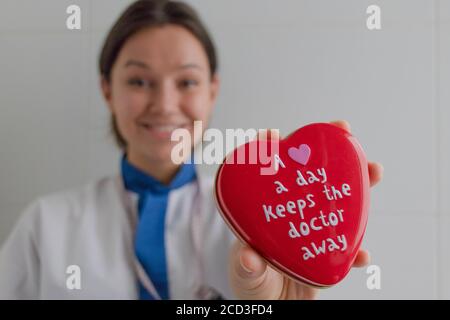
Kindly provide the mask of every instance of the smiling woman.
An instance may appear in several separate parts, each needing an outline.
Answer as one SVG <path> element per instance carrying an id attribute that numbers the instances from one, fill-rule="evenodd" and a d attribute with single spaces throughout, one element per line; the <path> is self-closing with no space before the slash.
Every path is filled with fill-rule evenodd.
<path id="1" fill-rule="evenodd" d="M 195 165 L 172 163 L 171 150 L 174 144 L 170 138 L 174 130 L 183 129 L 193 133 L 194 121 L 201 121 L 206 129 L 216 98 L 219 85 L 215 48 L 206 28 L 194 10 L 182 2 L 158 0 L 141 0 L 130 5 L 114 24 L 106 38 L 100 54 L 99 65 L 101 89 L 111 116 L 114 134 L 123 153 L 120 163 L 121 175 L 104 178 L 79 189 L 41 198 L 30 206 L 2 250 L 0 260 L 0 298 L 81 298 L 202 299 L 223 296 L 232 298 L 227 276 L 227 254 L 234 238 L 216 211 L 212 194 L 213 179 L 197 175 Z M 80 290 L 69 290 L 66 286 L 65 271 L 70 264 L 80 266 Z M 190 147 L 194 147 L 200 140 L 192 139 Z M 198 230 L 211 230 L 208 234 L 199 234 Z"/>
<path id="2" fill-rule="evenodd" d="M 105 68 L 101 68 L 102 76 L 102 89 L 112 115 L 116 137 L 132 162 L 139 168 L 167 182 L 174 176 L 178 166 L 169 162 L 170 152 L 175 144 L 170 139 L 172 131 L 178 128 L 188 129 L 193 136 L 193 122 L 197 120 L 207 124 L 209 120 L 218 89 L 218 81 L 215 68 L 217 63 L 215 57 L 212 64 L 207 57 L 214 54 L 213 50 L 209 55 L 207 49 L 212 46 L 208 42 L 202 43 L 191 30 L 176 24 L 158 24 L 139 29 L 124 42 L 123 46 L 116 54 L 108 53 L 109 46 L 105 46 L 101 62 L 105 60 Z M 115 64 L 111 65 L 108 57 L 116 56 Z M 161 176 L 161 172 L 171 173 L 165 177 Z M 112 41 L 120 41 L 113 36 Z M 193 141 L 192 147 L 199 141 Z M 160 170 L 161 164 L 166 170 Z"/>

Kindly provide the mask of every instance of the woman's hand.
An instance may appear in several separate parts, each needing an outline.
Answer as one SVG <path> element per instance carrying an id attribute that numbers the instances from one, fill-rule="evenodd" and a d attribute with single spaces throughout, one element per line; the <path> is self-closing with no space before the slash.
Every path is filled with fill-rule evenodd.
<path id="1" fill-rule="evenodd" d="M 293 280 L 272 268 L 264 259 L 247 245 L 243 245 L 240 241 L 236 241 L 231 250 L 230 255 L 229 273 L 230 273 L 231 286 L 237 298 L 242 299 L 315 299 L 318 294 L 318 289 Z M 371 186 L 375 185 L 382 179 L 383 171 L 382 165 L 377 163 L 369 162 L 368 166 Z M 369 264 L 370 260 L 369 252 L 360 249 L 354 262 L 353 267 L 363 267 Z M 350 132 L 350 125 L 345 121 L 336 121 L 330 123 Z M 270 138 L 277 139 L 280 137 L 274 136 L 273 131 Z"/>

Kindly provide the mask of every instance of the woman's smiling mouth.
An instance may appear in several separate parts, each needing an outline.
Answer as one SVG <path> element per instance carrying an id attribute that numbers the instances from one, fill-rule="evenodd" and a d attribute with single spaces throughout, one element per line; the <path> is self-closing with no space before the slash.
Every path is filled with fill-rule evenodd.
<path id="1" fill-rule="evenodd" d="M 190 125 L 186 123 L 182 124 L 173 124 L 153 123 L 155 124 L 147 123 L 138 123 L 139 127 L 143 129 L 154 138 L 162 140 L 166 140 L 170 139 L 173 132 L 178 129 L 187 129 Z"/>

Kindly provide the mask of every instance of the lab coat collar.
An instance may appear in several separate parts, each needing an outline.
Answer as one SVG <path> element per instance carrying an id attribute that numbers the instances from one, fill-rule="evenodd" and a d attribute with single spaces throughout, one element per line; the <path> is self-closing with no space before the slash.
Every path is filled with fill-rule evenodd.
<path id="1" fill-rule="evenodd" d="M 121 170 L 125 188 L 134 192 L 141 193 L 149 191 L 153 193 L 167 193 L 188 183 L 196 178 L 196 170 L 195 165 L 191 162 L 182 164 L 175 176 L 170 183 L 166 185 L 133 165 L 127 160 L 126 154 L 123 154 L 121 161 Z"/>

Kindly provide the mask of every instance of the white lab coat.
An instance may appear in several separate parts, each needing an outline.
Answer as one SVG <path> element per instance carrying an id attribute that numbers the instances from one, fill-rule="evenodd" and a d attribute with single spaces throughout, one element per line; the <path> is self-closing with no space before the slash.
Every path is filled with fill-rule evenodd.
<path id="1" fill-rule="evenodd" d="M 112 176 L 89 184 L 83 188 L 55 194 L 38 199 L 26 209 L 0 251 L 0 299 L 137 299 L 139 294 L 133 242 L 136 222 L 137 194 L 127 191 L 124 187 L 121 176 Z M 219 292 L 225 298 L 233 298 L 229 287 L 228 272 L 229 249 L 235 238 L 216 209 L 213 192 L 213 179 L 198 174 L 198 179 L 169 193 L 166 221 L 165 241 L 170 297 L 174 299 L 197 299 L 196 289 L 200 283 Z M 69 289 L 66 282 L 74 272 L 66 269 L 72 265 L 80 266 L 80 289 Z"/>

